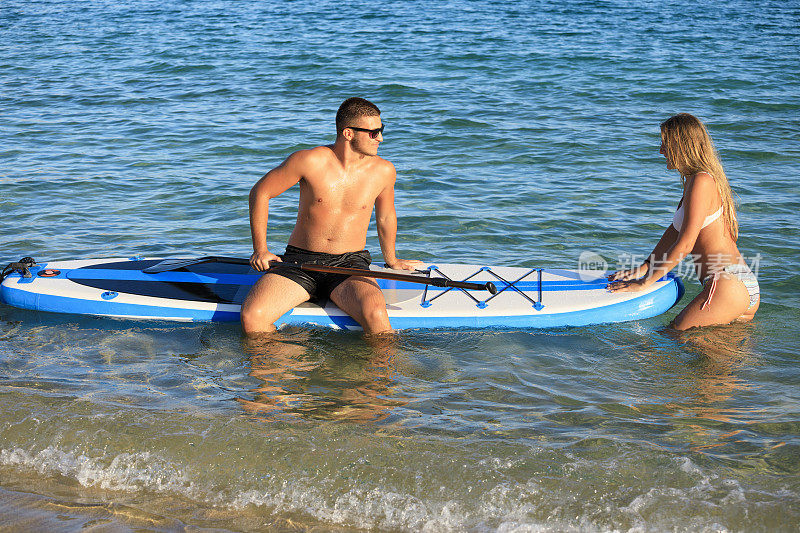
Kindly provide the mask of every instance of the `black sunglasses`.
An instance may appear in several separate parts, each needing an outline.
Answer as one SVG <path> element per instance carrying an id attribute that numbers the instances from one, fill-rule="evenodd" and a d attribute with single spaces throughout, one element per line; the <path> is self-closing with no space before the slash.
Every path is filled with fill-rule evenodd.
<path id="1" fill-rule="evenodd" d="M 355 127 L 351 126 L 347 128 L 357 131 L 367 132 L 372 139 L 377 139 L 378 135 L 383 133 L 385 126 L 383 124 L 380 128 L 370 129 Z"/>

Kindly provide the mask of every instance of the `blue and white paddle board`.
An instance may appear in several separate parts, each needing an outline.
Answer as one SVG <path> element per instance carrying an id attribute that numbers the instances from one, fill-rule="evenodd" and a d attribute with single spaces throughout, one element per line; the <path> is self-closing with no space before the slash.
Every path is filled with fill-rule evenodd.
<path id="1" fill-rule="evenodd" d="M 381 279 L 377 280 L 385 296 L 392 328 L 536 328 L 584 325 L 627 321 L 653 317 L 670 309 L 683 295 L 683 285 L 677 277 L 669 275 L 642 292 L 630 293 L 612 293 L 606 290 L 606 271 L 496 267 L 462 264 L 428 264 L 419 275 L 482 283 L 492 281 L 498 289 L 497 295 L 482 291 L 447 288 Z M 176 270 L 149 274 L 142 270 L 160 263 L 164 259 L 114 258 L 49 262 L 28 268 L 29 277 L 18 271 L 10 273 L 0 284 L 0 300 L 8 305 L 31 310 L 122 318 L 179 321 L 239 321 L 240 304 L 261 274 L 246 265 L 217 262 L 193 264 Z M 357 323 L 329 301 L 323 306 L 311 303 L 302 304 L 283 315 L 276 324 L 306 324 L 345 329 L 360 329 Z M 388 270 L 372 265 L 373 270 Z"/>

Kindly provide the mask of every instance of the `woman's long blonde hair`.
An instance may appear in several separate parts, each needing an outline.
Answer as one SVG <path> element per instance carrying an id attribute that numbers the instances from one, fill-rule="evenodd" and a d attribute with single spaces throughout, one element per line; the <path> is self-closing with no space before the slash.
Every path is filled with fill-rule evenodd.
<path id="1" fill-rule="evenodd" d="M 715 182 L 722 202 L 724 223 L 734 242 L 738 239 L 738 224 L 732 191 L 709 133 L 701 121 L 693 115 L 686 113 L 680 113 L 669 118 L 661 124 L 661 134 L 663 146 L 667 156 L 672 162 L 681 175 L 681 182 L 684 187 L 687 178 L 701 172 L 705 172 L 712 176 Z"/>

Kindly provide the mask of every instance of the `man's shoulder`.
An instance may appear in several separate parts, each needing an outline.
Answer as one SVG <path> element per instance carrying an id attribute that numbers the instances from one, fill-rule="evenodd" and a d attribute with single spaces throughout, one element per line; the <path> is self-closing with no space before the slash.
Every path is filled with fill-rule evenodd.
<path id="1" fill-rule="evenodd" d="M 396 175 L 396 170 L 394 165 L 389 161 L 379 156 L 373 156 L 373 162 L 374 168 L 381 172 L 393 177 Z"/>
<path id="2" fill-rule="evenodd" d="M 330 148 L 326 146 L 318 146 L 313 148 L 298 150 L 289 155 L 282 165 L 290 169 L 294 172 L 300 175 L 305 175 L 312 173 L 316 170 L 326 168 L 330 165 L 335 156 Z"/>
<path id="3" fill-rule="evenodd" d="M 312 148 L 299 150 L 291 154 L 288 158 L 298 161 L 304 161 L 317 162 L 328 159 L 335 156 L 330 146 L 319 146 Z"/>

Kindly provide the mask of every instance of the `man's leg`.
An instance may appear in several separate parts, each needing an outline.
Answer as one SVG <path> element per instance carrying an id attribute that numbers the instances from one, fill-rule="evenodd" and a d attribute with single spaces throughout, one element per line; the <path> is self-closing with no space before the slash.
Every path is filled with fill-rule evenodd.
<path id="1" fill-rule="evenodd" d="M 383 294 L 374 279 L 357 276 L 351 276 L 341 283 L 331 292 L 330 299 L 341 309 L 356 320 L 363 328 L 366 333 L 379 333 L 392 331 L 389 321 L 385 300 Z"/>
<path id="2" fill-rule="evenodd" d="M 275 330 L 274 322 L 289 310 L 309 299 L 310 295 L 301 285 L 281 275 L 266 273 L 255 284 L 242 304 L 241 315 L 242 328 L 245 334 L 252 335 Z"/>

